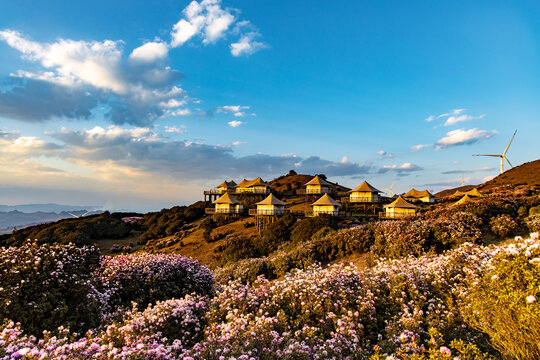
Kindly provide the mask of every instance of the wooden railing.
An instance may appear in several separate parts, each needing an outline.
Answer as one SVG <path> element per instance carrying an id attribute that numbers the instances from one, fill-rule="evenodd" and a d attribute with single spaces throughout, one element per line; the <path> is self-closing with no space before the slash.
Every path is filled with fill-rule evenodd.
<path id="1" fill-rule="evenodd" d="M 239 192 L 237 189 L 229 189 L 225 191 L 226 190 L 220 189 L 212 189 L 203 191 L 204 195 L 221 195 L 227 192 L 228 193 L 233 195 L 240 194 L 270 194 L 271 190 L 270 188 L 264 189 L 252 189 L 248 188 Z"/>
<path id="2" fill-rule="evenodd" d="M 215 208 L 205 208 L 205 214 L 211 215 L 218 214 L 240 214 L 244 213 L 244 210 L 242 209 L 218 209 L 217 212 Z"/>
<path id="3" fill-rule="evenodd" d="M 296 194 L 299 195 L 322 195 L 326 193 L 330 195 L 335 193 L 334 189 L 330 188 L 326 189 L 308 189 L 310 190 L 304 189 L 300 189 L 296 190 Z"/>
<path id="4" fill-rule="evenodd" d="M 280 216 L 284 214 L 285 212 L 285 210 L 281 209 L 270 210 L 256 209 L 249 209 L 249 215 L 254 216 L 262 215 L 267 216 Z"/>

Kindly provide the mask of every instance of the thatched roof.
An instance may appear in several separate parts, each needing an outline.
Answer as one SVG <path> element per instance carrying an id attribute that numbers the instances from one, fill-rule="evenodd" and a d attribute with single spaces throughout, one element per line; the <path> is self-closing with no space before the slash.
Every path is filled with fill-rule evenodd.
<path id="1" fill-rule="evenodd" d="M 258 205 L 272 205 L 283 206 L 287 205 L 282 201 L 276 197 L 272 194 L 270 194 L 263 200 L 255 204 Z"/>
<path id="2" fill-rule="evenodd" d="M 228 193 L 226 193 L 212 203 L 214 204 L 232 204 L 230 205 L 240 204 L 240 202 L 233 196 Z"/>
<path id="3" fill-rule="evenodd" d="M 304 186 L 311 185 L 329 186 L 331 186 L 331 184 L 322 178 L 318 175 L 317 174 L 314 178 L 305 184 L 304 185 Z"/>
<path id="4" fill-rule="evenodd" d="M 387 205 L 384 205 L 384 208 L 406 208 L 415 209 L 419 207 L 406 201 L 400 196 L 395 200 L 395 201 Z"/>
<path id="5" fill-rule="evenodd" d="M 336 206 L 341 207 L 341 204 L 340 204 L 333 199 L 327 194 L 325 193 L 324 195 L 311 205 L 312 206 Z"/>
<path id="6" fill-rule="evenodd" d="M 380 193 L 381 191 L 375 188 L 366 181 L 363 182 L 363 183 L 352 190 L 348 192 L 365 192 Z"/>
<path id="7" fill-rule="evenodd" d="M 452 195 L 455 196 L 460 196 L 466 194 L 466 193 L 459 190 L 455 190 L 457 191 Z"/>
<path id="8" fill-rule="evenodd" d="M 453 205 L 460 205 L 470 203 L 472 201 L 470 197 L 467 194 L 465 195 L 458 201 Z"/>
<path id="9" fill-rule="evenodd" d="M 466 194 L 470 196 L 481 197 L 483 197 L 483 194 L 479 192 L 477 188 L 474 188 L 470 190 L 465 193 Z"/>
<path id="10" fill-rule="evenodd" d="M 405 197 L 414 198 L 433 197 L 433 195 L 426 190 L 420 191 L 418 191 L 413 188 L 403 196 Z"/>

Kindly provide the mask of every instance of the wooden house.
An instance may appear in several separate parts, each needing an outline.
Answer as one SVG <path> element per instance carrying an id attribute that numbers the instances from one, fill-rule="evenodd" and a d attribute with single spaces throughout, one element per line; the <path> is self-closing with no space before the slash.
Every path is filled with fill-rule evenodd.
<path id="1" fill-rule="evenodd" d="M 313 208 L 313 216 L 317 216 L 321 214 L 327 214 L 335 216 L 338 216 L 341 205 L 333 199 L 326 193 L 324 195 L 311 205 Z"/>
<path id="2" fill-rule="evenodd" d="M 238 214 L 243 212 L 243 205 L 233 196 L 228 193 L 226 193 L 212 203 L 215 204 L 215 214 Z"/>
<path id="3" fill-rule="evenodd" d="M 307 194 L 323 194 L 330 193 L 332 189 L 331 184 L 318 175 L 317 174 L 314 178 L 304 185 L 306 187 L 305 192 Z"/>
<path id="4" fill-rule="evenodd" d="M 255 178 L 257 179 L 252 180 L 248 180 L 244 179 L 235 187 L 236 193 L 249 193 L 262 194 L 266 194 L 270 193 L 270 188 L 268 184 L 263 181 L 260 177 Z"/>
<path id="5" fill-rule="evenodd" d="M 219 194 L 222 194 L 227 192 L 230 190 L 234 189 L 237 184 L 232 180 L 228 182 L 226 181 L 225 181 L 217 187 L 217 190 Z"/>
<path id="6" fill-rule="evenodd" d="M 260 215 L 277 216 L 283 215 L 285 211 L 285 203 L 276 197 L 272 194 L 271 194 L 263 200 L 257 203 L 256 204 L 256 215 Z"/>
<path id="7" fill-rule="evenodd" d="M 408 192 L 404 195 L 404 198 L 414 200 L 418 200 L 427 203 L 431 203 L 435 202 L 435 199 L 433 195 L 426 190 L 420 191 L 418 191 L 413 188 Z"/>
<path id="8" fill-rule="evenodd" d="M 418 208 L 419 207 L 406 201 L 400 196 L 396 200 L 388 205 L 383 205 L 384 211 L 385 209 L 384 216 L 386 218 L 398 218 L 415 215 Z"/>
<path id="9" fill-rule="evenodd" d="M 349 200 L 351 203 L 355 202 L 366 202 L 371 203 L 380 201 L 379 190 L 375 188 L 365 181 L 363 183 L 349 192 Z"/>

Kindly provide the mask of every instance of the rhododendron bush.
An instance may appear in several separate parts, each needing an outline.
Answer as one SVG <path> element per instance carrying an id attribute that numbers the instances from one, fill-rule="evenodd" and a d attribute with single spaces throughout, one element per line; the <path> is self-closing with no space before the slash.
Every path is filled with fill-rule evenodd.
<path id="1" fill-rule="evenodd" d="M 106 256 L 102 258 L 101 265 L 96 271 L 95 277 L 101 289 L 108 297 L 108 304 L 114 308 L 130 306 L 131 302 L 136 302 L 141 306 L 145 306 L 153 302 L 173 298 L 180 298 L 193 292 L 200 294 L 209 294 L 213 291 L 214 279 L 211 273 L 206 267 L 202 267 L 197 261 L 180 255 L 168 254 L 156 254 L 143 253 L 115 256 Z"/>
<path id="2" fill-rule="evenodd" d="M 78 248 L 71 244 L 67 245 L 53 244 L 38 245 L 34 242 L 27 242 L 20 247 L 0 248 L 0 319 L 10 318 L 21 323 L 22 328 L 33 334 L 39 334 L 46 329 L 54 329 L 62 325 L 69 326 L 76 331 L 85 330 L 99 324 L 101 315 L 101 305 L 100 294 L 96 289 L 92 280 L 92 269 L 99 263 L 99 251 L 93 247 L 84 247 Z"/>
<path id="3" fill-rule="evenodd" d="M 535 233 L 529 239 L 518 239 L 505 245 L 484 247 L 468 243 L 439 255 L 433 254 L 397 259 L 381 259 L 371 268 L 362 271 L 352 266 L 336 265 L 325 268 L 315 265 L 303 270 L 295 270 L 278 280 L 269 281 L 261 277 L 251 284 L 233 281 L 209 292 L 207 273 L 189 262 L 158 255 L 141 255 L 137 258 L 104 259 L 93 281 L 102 282 L 104 265 L 121 278 L 129 261 L 146 275 L 162 276 L 158 269 L 168 272 L 168 264 L 191 269 L 192 273 L 185 277 L 206 284 L 199 295 L 158 295 L 173 297 L 160 301 L 148 298 L 149 306 L 132 304 L 129 308 L 124 307 L 120 316 L 104 318 L 102 325 L 78 335 L 63 327 L 37 337 L 29 335 L 18 323 L 20 319 L 12 318 L 2 326 L 0 334 L 0 359 L 277 359 L 403 359 L 483 359 L 502 355 L 524 359 L 539 358 L 540 329 L 540 241 Z M 104 286 L 105 292 L 95 297 L 100 301 L 121 298 L 111 287 Z M 123 296 L 131 293 L 136 299 L 141 293 L 127 291 Z M 148 262 L 148 270 L 139 264 Z M 507 335 L 504 329 L 517 331 Z M 10 314 L 4 312 L 2 316 L 9 319 Z M 144 286 L 145 281 L 133 279 Z"/>

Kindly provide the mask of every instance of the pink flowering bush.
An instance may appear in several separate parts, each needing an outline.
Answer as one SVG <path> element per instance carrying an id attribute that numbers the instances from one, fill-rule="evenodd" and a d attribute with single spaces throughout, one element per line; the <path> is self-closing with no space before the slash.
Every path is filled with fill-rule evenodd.
<path id="1" fill-rule="evenodd" d="M 201 338 L 204 322 L 204 315 L 207 309 L 207 301 L 201 297 L 192 297 L 188 295 L 182 299 L 175 299 L 159 302 L 154 306 L 149 306 L 143 313 L 135 309 L 126 313 L 123 321 L 114 323 L 94 331 L 88 331 L 82 338 L 76 339 L 75 334 L 70 333 L 67 329 L 59 328 L 56 337 L 46 331 L 43 339 L 38 340 L 34 337 L 25 335 L 22 331 L 19 324 L 9 322 L 1 328 L 0 337 L 0 359 L 82 359 L 181 359 L 190 347 Z"/>
<path id="2" fill-rule="evenodd" d="M 518 227 L 518 223 L 507 215 L 501 214 L 491 219 L 490 224 L 491 229 L 493 233 L 501 238 L 504 238 L 512 234 Z"/>
<path id="3" fill-rule="evenodd" d="M 109 311 L 113 311 L 118 307 L 130 306 L 131 302 L 136 302 L 139 306 L 143 307 L 149 304 L 173 298 L 181 298 L 188 294 L 195 293 L 201 295 L 207 295 L 213 293 L 214 278 L 210 271 L 196 261 L 180 255 L 168 254 L 157 254 L 142 253 L 136 254 L 113 256 L 106 256 L 102 258 L 101 265 L 94 274 L 95 281 L 100 284 L 99 288 L 108 298 Z"/>
<path id="4" fill-rule="evenodd" d="M 101 296 L 95 288 L 92 281 L 93 268 L 98 267 L 99 253 L 95 247 L 86 247 L 78 248 L 73 245 L 47 244 L 39 245 L 34 242 L 28 241 L 19 247 L 0 248 L 0 319 L 10 319 L 19 322 L 24 330 L 31 334 L 38 336 L 45 330 L 53 330 L 62 325 L 71 327 L 75 331 L 86 330 L 99 324 L 101 317 Z"/>

